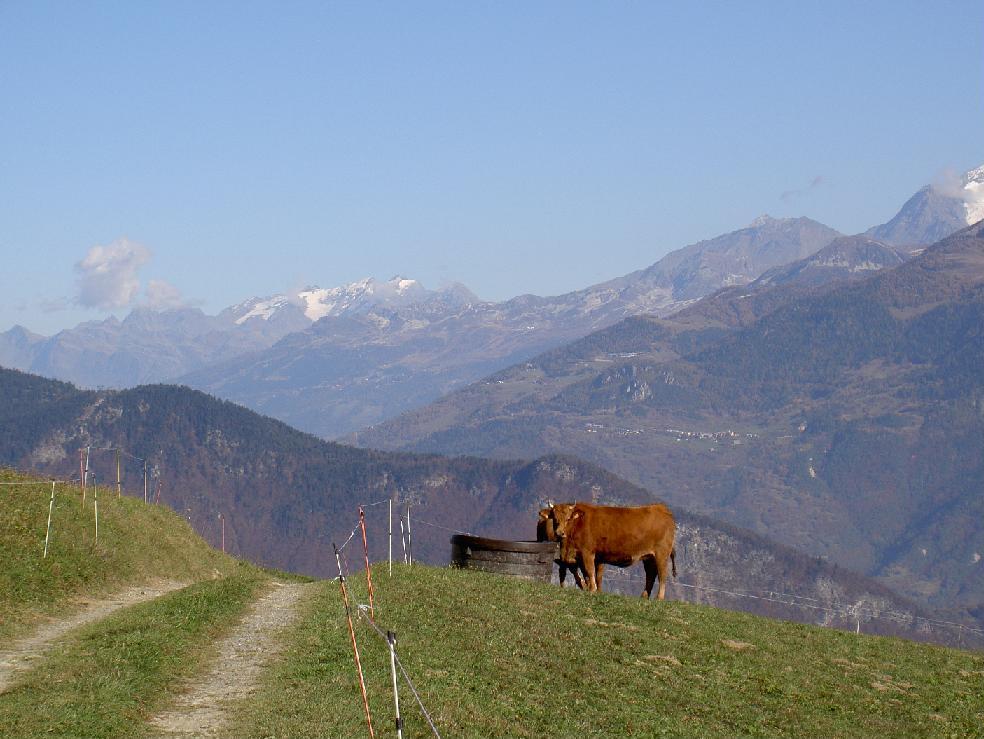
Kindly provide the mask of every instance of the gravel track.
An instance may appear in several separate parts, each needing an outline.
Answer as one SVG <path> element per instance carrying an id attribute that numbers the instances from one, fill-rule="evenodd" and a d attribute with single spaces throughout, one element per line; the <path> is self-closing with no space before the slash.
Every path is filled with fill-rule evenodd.
<path id="1" fill-rule="evenodd" d="M 279 633 L 296 618 L 300 601 L 308 585 L 275 582 L 254 604 L 251 610 L 237 628 L 227 637 L 218 643 L 219 654 L 207 675 L 190 684 L 170 709 L 150 720 L 154 731 L 159 737 L 213 737 L 221 735 L 233 702 L 254 693 L 260 672 L 280 654 L 280 646 L 277 640 Z"/>
<path id="2" fill-rule="evenodd" d="M 122 608 L 153 599 L 172 591 L 185 587 L 186 583 L 171 581 L 163 581 L 132 587 L 105 599 L 85 599 L 77 601 L 81 609 L 74 615 L 45 623 L 30 636 L 16 641 L 9 647 L 0 652 L 0 694 L 15 683 L 19 674 L 30 668 L 43 657 L 50 647 L 63 636 L 74 629 L 99 620 Z"/>

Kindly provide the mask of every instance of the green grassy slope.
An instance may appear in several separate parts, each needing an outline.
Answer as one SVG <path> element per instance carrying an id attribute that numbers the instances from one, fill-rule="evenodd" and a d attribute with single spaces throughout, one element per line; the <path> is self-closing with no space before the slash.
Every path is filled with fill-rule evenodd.
<path id="1" fill-rule="evenodd" d="M 118 499 L 111 489 L 99 488 L 99 535 L 96 541 L 94 491 L 90 488 L 84 508 L 77 485 L 56 484 L 48 557 L 42 557 L 52 484 L 7 470 L 0 470 L 0 487 L 0 651 L 51 617 L 67 616 L 83 600 L 112 594 L 133 586 L 168 580 L 188 585 L 160 597 L 116 611 L 102 619 L 64 634 L 0 693 L 0 737 L 128 737 L 140 732 L 145 720 L 168 703 L 185 678 L 202 673 L 213 656 L 214 641 L 234 626 L 271 575 L 214 550 L 195 534 L 186 521 L 168 509 L 131 498 Z"/>
<path id="2" fill-rule="evenodd" d="M 233 572 L 239 568 L 236 560 L 212 549 L 194 533 L 187 521 L 163 506 L 145 505 L 142 500 L 116 496 L 115 491 L 99 487 L 99 537 L 95 540 L 94 491 L 89 488 L 84 509 L 78 485 L 56 484 L 48 557 L 43 556 L 51 490 L 51 483 L 0 468 L 0 483 L 19 483 L 15 485 L 0 484 L 0 643 L 27 628 L 41 616 L 55 614 L 71 608 L 73 600 L 80 596 L 92 597 L 115 591 L 127 585 L 141 584 L 163 579 L 190 582 Z"/>
<path id="3" fill-rule="evenodd" d="M 140 735 L 148 718 L 169 704 L 184 679 L 203 673 L 213 655 L 214 642 L 239 621 L 265 579 L 255 570 L 245 567 L 243 573 L 202 581 L 147 602 L 127 608 L 69 634 L 38 665 L 22 676 L 12 688 L 0 694 L 0 737 L 45 737 L 113 739 Z"/>
<path id="4" fill-rule="evenodd" d="M 400 657 L 443 736 L 940 736 L 978 736 L 984 723 L 984 656 L 906 641 L 852 634 L 671 601 L 659 603 L 609 595 L 592 595 L 468 571 L 399 566 L 390 579 L 382 566 L 374 569 L 377 625 L 397 633 Z M 262 691 L 240 710 L 232 735 L 246 737 L 365 736 L 364 716 L 338 583 L 328 582 L 293 631 L 285 661 L 267 674 Z M 388 735 L 394 723 L 386 643 L 363 622 L 356 626 L 376 731 Z M 405 684 L 401 696 L 408 736 L 431 735 Z M 349 580 L 357 602 L 366 602 L 365 580 Z"/>

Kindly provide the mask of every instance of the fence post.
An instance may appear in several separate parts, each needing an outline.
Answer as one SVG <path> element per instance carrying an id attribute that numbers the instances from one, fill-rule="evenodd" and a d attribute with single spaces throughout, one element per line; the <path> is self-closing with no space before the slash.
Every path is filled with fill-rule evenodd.
<path id="1" fill-rule="evenodd" d="M 366 571 L 371 618 L 375 619 L 374 608 L 374 597 L 371 576 L 371 569 L 369 560 L 365 522 L 364 509 L 360 505 L 359 512 L 359 518 L 365 555 Z"/>
<path id="2" fill-rule="evenodd" d="M 93 485 L 94 503 L 95 527 L 95 535 L 94 537 L 95 543 L 98 543 L 98 490 L 94 481 Z"/>
<path id="3" fill-rule="evenodd" d="M 83 509 L 86 501 L 87 486 L 90 468 L 89 463 L 90 451 L 91 447 L 86 447 L 84 464 L 82 478 L 82 503 Z"/>
<path id="4" fill-rule="evenodd" d="M 143 483 L 144 503 L 147 504 L 148 500 L 148 478 L 147 463 L 145 459 L 143 462 Z"/>
<path id="5" fill-rule="evenodd" d="M 408 564 L 412 567 L 412 540 L 410 518 L 410 505 L 408 502 L 407 509 L 407 540 L 408 560 Z"/>
<path id="6" fill-rule="evenodd" d="M 121 484 L 121 450 L 117 448 L 115 451 L 116 460 L 116 483 L 118 495 L 118 498 L 120 498 L 122 489 Z"/>
<path id="7" fill-rule="evenodd" d="M 372 727 L 371 718 L 366 688 L 352 620 L 350 607 L 345 584 L 345 578 L 342 572 L 341 566 L 340 553 L 337 546 L 333 541 L 333 547 L 335 552 L 336 560 L 339 572 L 339 581 L 341 588 L 354 655 L 365 711 L 370 738 L 374 739 L 374 732 Z"/>
<path id="8" fill-rule="evenodd" d="M 404 564 L 407 564 L 407 547 L 403 519 L 401 514 L 400 522 L 401 542 L 403 552 L 403 556 Z"/>
<path id="9" fill-rule="evenodd" d="M 394 698 L 396 722 L 397 738 L 402 739 L 402 732 L 403 724 L 400 709 L 396 666 L 395 653 L 396 633 L 391 631 L 387 631 L 387 641 L 389 646 L 392 681 Z"/>
<path id="10" fill-rule="evenodd" d="M 388 502 L 388 559 L 389 575 L 391 578 L 392 572 L 392 498 Z"/>
<path id="11" fill-rule="evenodd" d="M 53 508 L 55 492 L 55 481 L 52 482 L 51 496 L 49 506 L 49 513 L 47 522 L 47 526 L 43 558 L 46 558 L 49 546 L 51 526 Z"/>

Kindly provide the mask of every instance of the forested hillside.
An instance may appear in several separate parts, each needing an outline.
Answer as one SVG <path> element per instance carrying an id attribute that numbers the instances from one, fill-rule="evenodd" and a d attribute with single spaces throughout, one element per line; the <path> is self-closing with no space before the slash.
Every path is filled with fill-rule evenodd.
<path id="1" fill-rule="evenodd" d="M 8 387 L 39 401 L 0 408 L 0 427 L 9 431 L 0 462 L 65 477 L 78 476 L 81 449 L 89 449 L 91 475 L 102 484 L 115 482 L 115 451 L 122 448 L 123 489 L 132 495 L 143 495 L 143 460 L 148 461 L 148 496 L 183 514 L 213 545 L 219 546 L 224 521 L 227 551 L 264 564 L 313 575 L 332 576 L 337 572 L 332 544 L 346 542 L 358 520 L 358 506 L 366 505 L 371 559 L 387 557 L 387 502 L 393 500 L 396 558 L 403 559 L 399 519 L 411 505 L 412 557 L 435 565 L 449 562 L 451 532 L 462 531 L 506 539 L 533 539 L 538 509 L 549 499 L 641 504 L 660 496 L 574 458 L 553 456 L 533 461 L 491 460 L 371 451 L 325 442 L 237 406 L 185 388 L 157 385 L 120 392 L 87 393 L 14 371 L 1 370 L 0 393 Z M 677 505 L 680 533 L 678 547 L 682 586 L 670 589 L 671 596 L 801 620 L 853 626 L 858 609 L 864 614 L 866 630 L 937 638 L 954 635 L 919 632 L 913 618 L 925 613 L 887 589 L 840 566 L 797 553 L 737 527 L 692 514 Z M 824 604 L 825 611 L 806 609 L 791 602 L 734 597 L 719 590 L 792 592 Z M 615 570 L 608 584 L 639 593 L 640 587 Z M 885 612 L 909 614 L 905 622 L 880 617 Z"/>

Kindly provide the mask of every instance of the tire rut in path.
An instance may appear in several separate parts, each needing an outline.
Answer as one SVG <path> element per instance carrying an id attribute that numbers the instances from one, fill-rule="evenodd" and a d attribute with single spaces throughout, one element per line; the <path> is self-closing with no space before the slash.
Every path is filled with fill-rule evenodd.
<path id="1" fill-rule="evenodd" d="M 275 582 L 270 589 L 255 602 L 251 610 L 237 628 L 218 644 L 218 657 L 207 674 L 190 684 L 189 690 L 180 696 L 172 708 L 152 719 L 151 724 L 156 735 L 162 737 L 211 737 L 219 735 L 227 721 L 231 702 L 250 695 L 254 690 L 261 671 L 279 655 L 278 633 L 290 624 L 297 615 L 299 602 L 307 585 Z"/>
<path id="2" fill-rule="evenodd" d="M 41 626 L 32 635 L 16 641 L 7 648 L 0 651 L 0 694 L 16 683 L 19 674 L 31 668 L 57 640 L 71 630 L 102 619 L 119 609 L 156 598 L 188 584 L 174 581 L 162 581 L 133 587 L 104 599 L 79 600 L 82 609 L 70 617 L 53 620 Z"/>

